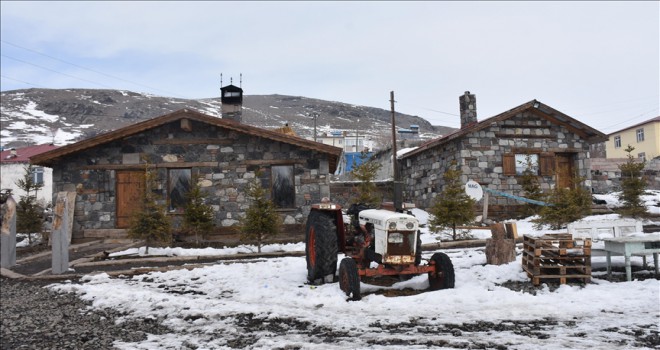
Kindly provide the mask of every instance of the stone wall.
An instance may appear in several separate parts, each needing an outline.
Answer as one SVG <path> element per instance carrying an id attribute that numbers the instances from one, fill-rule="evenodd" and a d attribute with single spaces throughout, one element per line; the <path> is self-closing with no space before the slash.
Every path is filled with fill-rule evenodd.
<path id="1" fill-rule="evenodd" d="M 473 132 L 421 153 L 406 158 L 401 161 L 401 172 L 404 183 L 404 200 L 414 202 L 418 208 L 428 209 L 444 185 L 443 174 L 454 160 L 462 172 L 461 182 L 465 183 L 469 180 L 473 180 L 488 188 L 519 196 L 524 196 L 519 176 L 504 175 L 503 166 L 503 155 L 510 153 L 572 153 L 574 158 L 573 166 L 579 175 L 589 179 L 591 175 L 588 166 L 589 145 L 577 135 L 570 132 L 564 127 L 550 122 L 529 112 L 523 112 L 505 120 L 494 123 L 487 128 Z M 514 215 L 521 203 L 504 197 L 491 195 L 489 202 L 489 217 Z M 547 191 L 555 186 L 554 176 L 539 176 L 542 189 Z M 591 184 L 587 179 L 587 187 Z"/>
<path id="2" fill-rule="evenodd" d="M 204 193 L 208 194 L 207 201 L 213 208 L 217 228 L 229 227 L 237 223 L 250 203 L 244 194 L 245 185 L 261 171 L 264 186 L 270 186 L 270 165 L 294 165 L 295 208 L 279 210 L 285 224 L 304 224 L 311 203 L 315 203 L 330 195 L 328 162 L 325 154 L 284 143 L 274 141 L 192 121 L 192 132 L 183 131 L 178 121 L 138 134 L 81 151 L 62 159 L 54 170 L 53 177 L 55 191 L 77 191 L 74 225 L 74 238 L 82 238 L 83 230 L 116 229 L 116 171 L 125 169 L 144 170 L 144 159 L 156 168 L 160 194 L 165 196 L 167 189 L 167 168 L 192 168 L 193 179 L 198 179 Z M 180 221 L 181 213 L 171 213 L 176 222 Z M 185 139 L 192 140 L 188 144 Z"/>
<path id="3" fill-rule="evenodd" d="M 330 183 L 330 198 L 331 202 L 338 204 L 347 209 L 350 205 L 353 198 L 357 197 L 357 182 L 353 181 L 334 181 Z M 393 188 L 392 181 L 376 181 L 375 184 L 379 193 L 383 197 L 383 201 L 393 201 Z"/>
<path id="4" fill-rule="evenodd" d="M 592 183 L 592 189 L 594 193 L 601 194 L 621 190 L 621 173 L 618 166 L 627 162 L 626 158 L 609 159 L 603 158 L 592 158 L 590 161 L 591 165 Z M 648 189 L 660 190 L 660 158 L 655 158 L 647 162 L 643 172 L 643 176 L 646 181 Z"/>

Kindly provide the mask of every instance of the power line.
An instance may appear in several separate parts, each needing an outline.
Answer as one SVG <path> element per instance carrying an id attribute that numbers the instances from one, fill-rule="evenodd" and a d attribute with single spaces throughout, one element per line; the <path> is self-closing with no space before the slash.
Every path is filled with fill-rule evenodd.
<path id="1" fill-rule="evenodd" d="M 46 88 L 44 86 L 27 82 L 17 79 L 9 77 L 4 75 L 0 75 L 0 77 L 10 80 L 11 80 L 22 83 L 24 84 L 33 86 L 39 88 Z"/>
<path id="2" fill-rule="evenodd" d="M 93 84 L 111 89 L 113 89 L 113 87 L 92 81 L 65 73 L 61 72 L 45 67 L 32 63 L 16 58 L 2 54 L 0 54 L 0 56 L 4 57 L 20 62 L 36 67 L 59 74 L 75 79 L 87 82 Z"/>
<path id="3" fill-rule="evenodd" d="M 637 119 L 646 118 L 649 113 L 653 112 L 658 110 L 658 107 L 654 107 L 653 109 L 649 110 L 638 115 L 632 118 L 630 118 L 619 123 L 614 124 L 603 128 L 604 130 L 612 128 L 612 127 L 627 123 L 629 123 Z"/>
<path id="4" fill-rule="evenodd" d="M 119 77 L 108 74 L 94 69 L 89 68 L 70 62 L 66 61 L 50 55 L 28 48 L 12 43 L 8 42 L 4 40 L 0 40 L 3 43 L 18 48 L 35 53 L 37 54 L 66 64 L 98 74 L 114 79 L 122 81 L 156 91 L 160 91 L 169 94 L 183 98 L 187 98 L 183 96 L 169 91 L 160 89 L 146 85 Z"/>

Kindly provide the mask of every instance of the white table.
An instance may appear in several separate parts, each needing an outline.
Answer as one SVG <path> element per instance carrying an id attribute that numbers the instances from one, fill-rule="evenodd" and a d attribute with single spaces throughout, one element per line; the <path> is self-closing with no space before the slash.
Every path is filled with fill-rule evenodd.
<path id="1" fill-rule="evenodd" d="M 607 267 L 608 277 L 611 273 L 611 257 L 612 253 L 616 253 L 624 255 L 627 281 L 631 281 L 632 277 L 630 261 L 631 255 L 644 255 L 653 254 L 655 271 L 656 276 L 658 276 L 658 253 L 660 253 L 660 235 L 656 234 L 650 235 L 609 238 L 603 239 L 605 246 L 605 250 L 607 253 Z"/>

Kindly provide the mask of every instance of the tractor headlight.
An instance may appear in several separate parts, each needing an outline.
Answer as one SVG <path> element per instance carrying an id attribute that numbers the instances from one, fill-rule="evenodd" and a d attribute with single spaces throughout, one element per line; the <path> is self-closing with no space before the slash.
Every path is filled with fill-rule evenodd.
<path id="1" fill-rule="evenodd" d="M 389 225 L 389 229 L 392 230 L 396 229 L 397 227 L 397 226 L 396 222 L 390 222 Z"/>
<path id="2" fill-rule="evenodd" d="M 388 243 L 403 243 L 403 234 L 401 233 L 390 233 L 388 237 Z"/>
<path id="3" fill-rule="evenodd" d="M 410 230 L 412 230 L 414 227 L 414 223 L 410 222 L 406 223 L 406 228 Z"/>

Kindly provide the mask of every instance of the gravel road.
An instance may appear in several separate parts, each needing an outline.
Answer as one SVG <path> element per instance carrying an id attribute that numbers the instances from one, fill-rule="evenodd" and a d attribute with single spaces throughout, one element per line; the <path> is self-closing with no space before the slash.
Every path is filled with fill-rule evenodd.
<path id="1" fill-rule="evenodd" d="M 169 329 L 161 325 L 159 321 L 144 319 L 132 319 L 120 325 L 115 325 L 115 320 L 123 315 L 110 309 L 96 310 L 87 309 L 89 304 L 71 293 L 57 293 L 43 287 L 51 283 L 46 281 L 23 281 L 0 278 L 0 317 L 1 327 L 0 349 L 112 349 L 114 340 L 134 342 L 146 339 L 146 333 L 155 334 L 170 333 Z"/>

